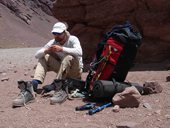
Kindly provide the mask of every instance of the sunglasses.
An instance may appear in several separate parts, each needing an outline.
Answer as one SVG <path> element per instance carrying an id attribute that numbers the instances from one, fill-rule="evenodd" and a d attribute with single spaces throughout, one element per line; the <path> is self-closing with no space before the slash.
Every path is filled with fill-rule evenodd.
<path id="1" fill-rule="evenodd" d="M 64 32 L 60 33 L 54 32 L 51 34 L 56 35 L 62 35 L 63 33 Z"/>

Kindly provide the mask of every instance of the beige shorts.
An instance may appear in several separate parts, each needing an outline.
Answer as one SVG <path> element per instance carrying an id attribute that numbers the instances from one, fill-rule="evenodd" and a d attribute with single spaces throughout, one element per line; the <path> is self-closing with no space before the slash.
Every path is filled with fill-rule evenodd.
<path id="1" fill-rule="evenodd" d="M 36 79 L 42 82 L 43 83 L 47 72 L 49 71 L 53 71 L 57 73 L 56 79 L 58 79 L 67 78 L 67 77 L 80 79 L 81 78 L 82 70 L 79 66 L 79 61 L 77 59 L 70 55 L 65 56 L 63 59 L 64 60 L 60 60 L 53 57 L 48 54 L 43 57 L 44 58 L 39 59 L 35 72 L 34 77 L 34 79 Z"/>

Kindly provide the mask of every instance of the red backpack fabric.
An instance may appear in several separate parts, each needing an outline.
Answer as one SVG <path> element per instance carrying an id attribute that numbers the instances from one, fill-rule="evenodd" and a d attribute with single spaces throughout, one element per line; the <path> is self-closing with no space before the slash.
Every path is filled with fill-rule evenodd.
<path id="1" fill-rule="evenodd" d="M 104 46 L 101 56 L 102 57 L 101 61 L 97 67 L 97 68 L 94 75 L 93 76 L 92 80 L 90 82 L 90 90 L 94 89 L 93 88 L 93 82 L 97 80 L 108 80 L 112 74 L 115 68 L 114 67 L 117 63 L 118 59 L 121 54 L 122 51 L 124 47 L 124 45 L 115 40 L 111 37 L 110 37 L 107 41 L 105 45 Z"/>

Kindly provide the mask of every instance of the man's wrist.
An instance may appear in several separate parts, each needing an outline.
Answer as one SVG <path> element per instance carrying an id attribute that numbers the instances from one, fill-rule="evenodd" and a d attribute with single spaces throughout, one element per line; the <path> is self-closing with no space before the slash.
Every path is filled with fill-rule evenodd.
<path id="1" fill-rule="evenodd" d="M 61 51 L 63 51 L 63 47 L 61 47 Z"/>

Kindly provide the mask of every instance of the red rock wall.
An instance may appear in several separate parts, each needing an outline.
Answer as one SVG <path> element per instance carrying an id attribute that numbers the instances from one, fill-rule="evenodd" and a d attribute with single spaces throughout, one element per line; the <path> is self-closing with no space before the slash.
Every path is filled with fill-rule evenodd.
<path id="1" fill-rule="evenodd" d="M 137 58 L 137 62 L 156 62 L 163 61 L 169 59 L 170 61 L 170 4 L 170 0 L 57 0 L 55 4 L 54 3 L 53 13 L 56 18 L 62 21 L 66 21 L 69 24 L 71 33 L 79 37 L 84 51 L 84 59 L 91 60 L 95 52 L 96 45 L 99 41 L 102 34 L 109 30 L 114 24 L 118 23 L 122 23 L 127 20 L 136 26 L 143 36 L 143 43 L 139 51 Z"/>

